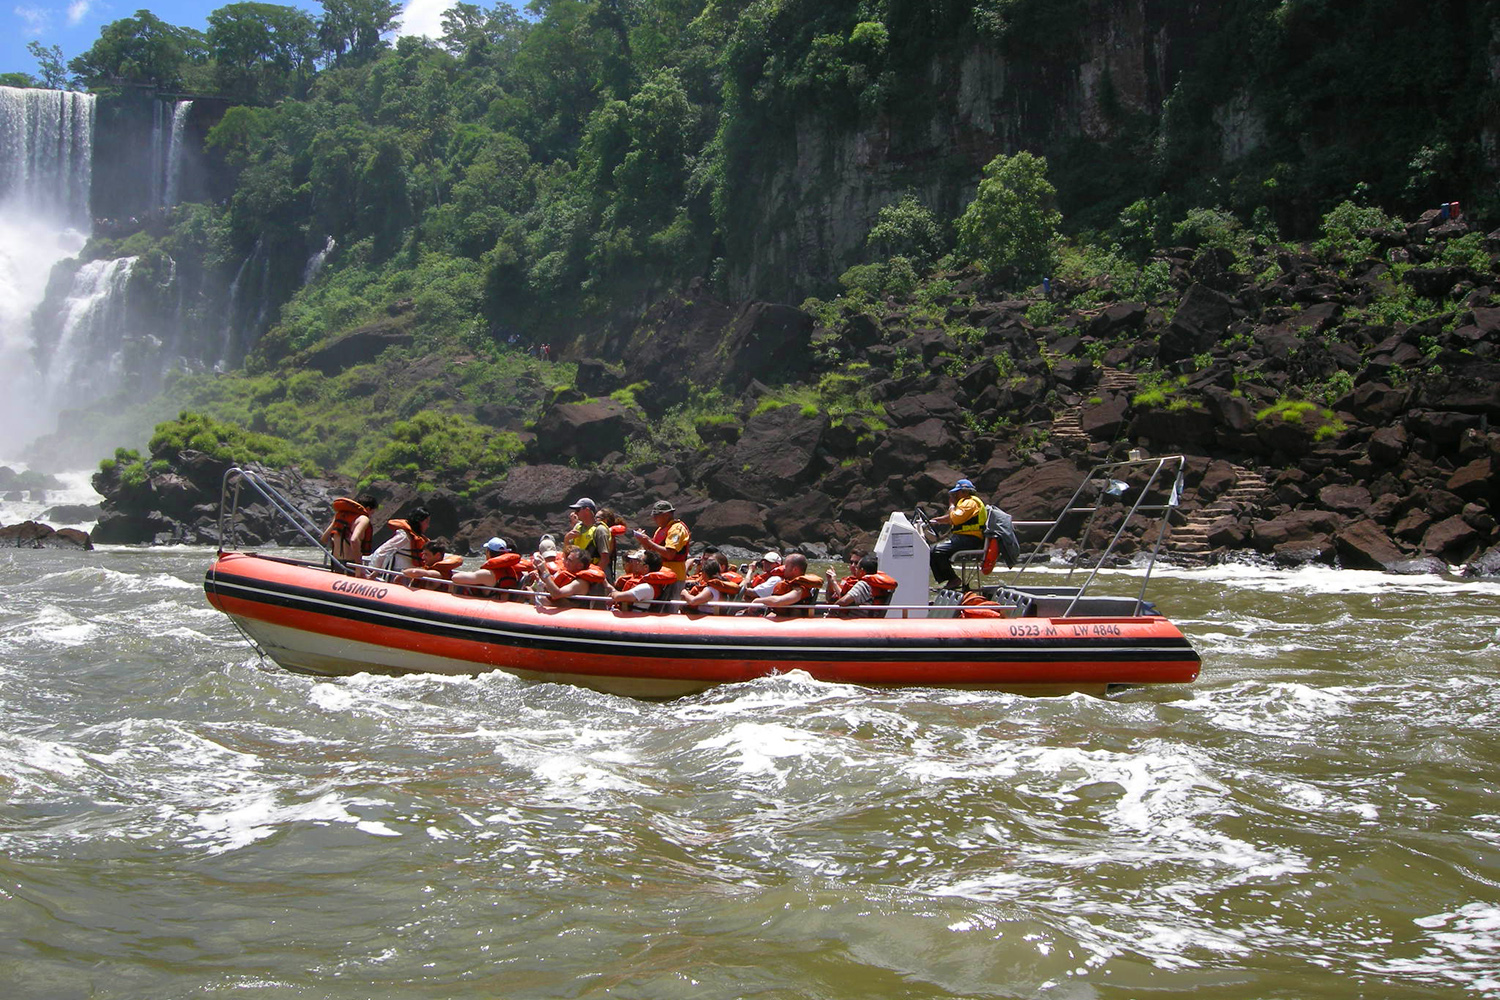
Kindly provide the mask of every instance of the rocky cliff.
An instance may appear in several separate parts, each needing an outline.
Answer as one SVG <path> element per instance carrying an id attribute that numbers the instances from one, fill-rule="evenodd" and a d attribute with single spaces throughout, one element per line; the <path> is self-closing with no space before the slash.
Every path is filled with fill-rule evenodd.
<path id="1" fill-rule="evenodd" d="M 528 461 L 491 486 L 461 481 L 431 492 L 391 481 L 371 485 L 388 517 L 423 502 L 434 514 L 433 530 L 472 550 L 493 533 L 526 539 L 565 527 L 565 502 L 584 493 L 632 518 L 660 495 L 673 498 L 701 541 L 837 552 L 864 543 L 892 509 L 939 503 L 952 480 L 965 475 L 1020 519 L 1046 519 L 1069 496 L 1088 466 L 1137 448 L 1186 454 L 1186 494 L 1168 548 L 1177 558 L 1197 562 L 1256 554 L 1286 565 L 1317 563 L 1421 572 L 1457 563 L 1494 573 L 1500 539 L 1492 509 L 1500 484 L 1500 269 L 1500 232 L 1482 238 L 1432 214 L 1406 227 L 1367 232 L 1371 257 L 1349 259 L 1256 244 L 1248 262 L 1215 248 L 1167 252 L 1171 292 L 1156 301 L 1121 301 L 1109 286 L 1052 289 L 1088 306 L 1062 309 L 1043 297 L 990 301 L 979 275 L 960 275 L 930 302 L 890 299 L 872 308 L 813 315 L 788 306 L 672 296 L 659 302 L 615 349 L 617 361 L 583 363 L 576 386 L 557 395 L 526 436 Z M 96 484 L 109 498 L 96 540 L 215 542 L 213 516 L 222 464 L 184 452 L 154 456 L 168 465 L 131 489 L 102 473 Z M 637 447 L 704 385 L 718 385 L 724 409 L 695 417 L 691 445 L 647 455 Z M 1418 321 L 1387 321 L 1380 304 L 1421 295 L 1436 311 Z M 292 475 L 286 483 L 317 517 L 328 494 L 352 483 L 316 484 Z M 1463 264 L 1441 263 L 1445 246 L 1461 238 L 1483 250 Z M 252 526 L 252 540 L 292 540 L 268 524 Z"/>

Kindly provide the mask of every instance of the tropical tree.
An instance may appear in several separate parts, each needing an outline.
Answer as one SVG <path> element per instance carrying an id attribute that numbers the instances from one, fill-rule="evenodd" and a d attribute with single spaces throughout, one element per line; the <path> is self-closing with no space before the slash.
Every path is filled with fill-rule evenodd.
<path id="1" fill-rule="evenodd" d="M 290 94 L 304 93 L 318 53 L 317 25 L 311 16 L 297 8 L 260 2 L 239 2 L 220 8 L 209 15 L 206 38 L 223 91 L 245 98 L 272 101 Z"/>
<path id="2" fill-rule="evenodd" d="M 92 47 L 69 62 L 68 67 L 90 90 L 116 82 L 151 84 L 166 90 L 181 86 L 184 65 L 204 60 L 207 46 L 201 32 L 169 24 L 143 8 L 133 16 L 106 24 Z"/>
<path id="3" fill-rule="evenodd" d="M 339 65 L 363 65 L 388 46 L 384 36 L 398 28 L 402 7 L 400 3 L 389 0 L 323 0 L 324 16 L 318 23 L 318 38 L 324 52 Z"/>
<path id="4" fill-rule="evenodd" d="M 37 59 L 41 75 L 39 79 L 40 86 L 47 89 L 67 89 L 68 78 L 61 48 L 55 44 L 46 48 L 38 41 L 32 40 L 27 43 L 27 50 Z"/>
<path id="5" fill-rule="evenodd" d="M 1022 150 L 1013 156 L 997 155 L 985 168 L 975 197 L 956 222 L 959 254 L 978 263 L 984 271 L 1003 281 L 1044 277 L 1054 266 L 1055 243 L 1062 216 L 1055 206 L 1056 190 L 1047 178 L 1047 160 Z"/>

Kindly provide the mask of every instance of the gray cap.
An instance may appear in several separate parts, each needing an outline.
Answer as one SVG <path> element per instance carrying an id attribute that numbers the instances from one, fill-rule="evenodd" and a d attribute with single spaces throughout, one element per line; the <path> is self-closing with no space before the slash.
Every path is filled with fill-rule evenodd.
<path id="1" fill-rule="evenodd" d="M 574 509 L 587 508 L 591 510 L 597 510 L 597 504 L 591 499 L 586 497 L 582 497 L 572 504 L 569 509 Z"/>

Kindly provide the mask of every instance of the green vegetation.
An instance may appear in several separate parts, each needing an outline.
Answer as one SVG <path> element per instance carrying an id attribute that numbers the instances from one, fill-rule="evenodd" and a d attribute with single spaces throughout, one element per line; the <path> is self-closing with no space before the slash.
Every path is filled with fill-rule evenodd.
<path id="1" fill-rule="evenodd" d="M 1257 412 L 1255 417 L 1259 421 L 1280 420 L 1284 422 L 1297 423 L 1311 430 L 1314 441 L 1324 441 L 1341 435 L 1349 428 L 1330 410 L 1312 401 L 1283 397 L 1273 404 Z"/>
<path id="2" fill-rule="evenodd" d="M 1051 273 L 1055 259 L 1054 245 L 1062 217 L 1055 207 L 1056 190 L 1046 178 L 1047 160 L 1024 151 L 1008 157 L 1002 154 L 987 164 L 975 198 L 956 222 L 959 255 L 978 262 L 983 270 L 1006 281 L 1034 281 Z"/>

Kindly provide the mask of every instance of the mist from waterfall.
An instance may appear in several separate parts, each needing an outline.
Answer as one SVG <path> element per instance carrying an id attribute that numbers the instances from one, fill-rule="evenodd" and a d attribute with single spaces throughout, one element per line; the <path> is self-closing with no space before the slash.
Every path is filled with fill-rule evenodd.
<path id="1" fill-rule="evenodd" d="M 4 371 L 0 403 L 0 454 L 14 454 L 21 445 L 50 429 L 54 414 L 47 404 L 47 387 L 34 355 L 33 311 L 44 297 L 53 265 L 78 253 L 92 228 L 89 205 L 95 97 L 91 95 L 47 90 L 0 87 L 0 371 Z"/>

